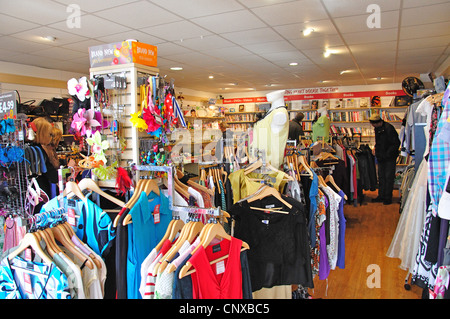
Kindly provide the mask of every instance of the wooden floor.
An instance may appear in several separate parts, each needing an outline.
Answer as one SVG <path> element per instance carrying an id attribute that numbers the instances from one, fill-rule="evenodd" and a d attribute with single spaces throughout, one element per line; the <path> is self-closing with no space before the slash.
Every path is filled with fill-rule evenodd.
<path id="1" fill-rule="evenodd" d="M 377 196 L 377 192 L 365 192 L 365 203 L 361 206 L 345 205 L 344 213 L 346 218 L 346 234 L 345 238 L 346 254 L 346 268 L 342 269 L 337 268 L 331 271 L 328 280 L 319 280 L 317 276 L 314 281 L 315 287 L 308 292 L 315 298 L 334 299 L 421 299 L 422 290 L 418 287 L 413 285 L 409 291 L 404 288 L 405 279 L 407 272 L 399 268 L 400 260 L 387 257 L 386 253 L 389 247 L 400 216 L 399 212 L 398 193 L 394 193 L 394 203 L 390 205 L 384 205 L 380 203 L 371 203 L 371 199 Z M 379 267 L 380 281 L 379 288 L 373 287 L 368 287 L 367 282 L 373 283 L 374 272 L 370 265 L 378 265 L 374 268 Z"/>

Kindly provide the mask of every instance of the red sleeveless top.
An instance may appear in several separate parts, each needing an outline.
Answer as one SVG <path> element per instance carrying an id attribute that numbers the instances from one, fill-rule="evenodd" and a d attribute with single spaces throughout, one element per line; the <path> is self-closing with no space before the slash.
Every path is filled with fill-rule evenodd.
<path id="1" fill-rule="evenodd" d="M 231 236 L 231 240 L 223 240 L 218 244 L 208 246 L 206 249 L 201 246 L 189 260 L 196 272 L 191 274 L 192 281 L 193 295 L 193 299 L 242 299 L 243 295 L 242 290 L 242 274 L 240 258 L 240 253 L 242 241 Z M 228 258 L 211 265 L 210 262 L 228 254 Z"/>

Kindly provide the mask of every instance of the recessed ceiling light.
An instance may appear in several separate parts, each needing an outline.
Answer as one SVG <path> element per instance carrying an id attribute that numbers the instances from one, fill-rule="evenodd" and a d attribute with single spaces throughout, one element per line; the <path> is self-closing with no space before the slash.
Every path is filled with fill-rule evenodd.
<path id="1" fill-rule="evenodd" d="M 299 64 L 296 62 L 292 62 L 288 64 L 291 66 L 296 66 Z"/>
<path id="2" fill-rule="evenodd" d="M 181 67 L 172 67 L 169 69 L 176 71 L 183 70 L 183 68 Z"/>
<path id="3" fill-rule="evenodd" d="M 329 49 L 327 48 L 324 53 L 324 57 L 327 58 L 332 54 L 338 53 L 338 51 L 336 50 Z"/>
<path id="4" fill-rule="evenodd" d="M 56 39 L 56 37 L 49 35 L 45 36 L 40 37 L 45 40 L 50 42 L 54 42 Z"/>
<path id="5" fill-rule="evenodd" d="M 315 31 L 313 28 L 308 28 L 302 31 L 302 32 L 304 36 L 309 36 L 311 33 Z"/>
<path id="6" fill-rule="evenodd" d="M 340 72 L 340 75 L 342 75 L 346 73 L 350 73 L 352 71 L 348 70 L 344 70 Z"/>
<path id="7" fill-rule="evenodd" d="M 211 75 L 210 74 L 209 79 L 213 79 L 215 77 Z"/>
<path id="8" fill-rule="evenodd" d="M 382 80 L 384 78 L 380 77 L 377 77 L 374 79 L 378 80 Z"/>

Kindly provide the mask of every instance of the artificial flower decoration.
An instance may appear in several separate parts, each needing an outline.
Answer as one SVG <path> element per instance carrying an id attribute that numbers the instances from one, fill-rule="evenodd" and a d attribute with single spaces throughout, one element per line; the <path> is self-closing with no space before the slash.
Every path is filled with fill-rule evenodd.
<path id="1" fill-rule="evenodd" d="M 161 125 L 157 122 L 157 118 L 152 114 L 149 108 L 145 108 L 144 111 L 143 116 L 142 116 L 147 126 L 147 133 L 152 134 L 158 137 L 161 131 Z"/>
<path id="2" fill-rule="evenodd" d="M 94 114 L 94 120 L 98 122 L 99 124 L 99 125 L 92 128 L 92 134 L 97 133 L 95 132 L 100 131 L 109 127 L 110 125 L 109 121 L 105 118 L 103 118 L 102 113 L 97 111 L 95 111 Z"/>
<path id="3" fill-rule="evenodd" d="M 95 128 L 96 128 L 102 125 L 94 118 L 95 114 L 94 110 L 90 109 L 87 110 L 83 108 L 79 108 L 73 117 L 72 125 L 70 126 L 82 135 L 87 135 L 85 136 L 90 137 L 93 132 Z"/>
<path id="4" fill-rule="evenodd" d="M 130 120 L 133 126 L 137 128 L 137 129 L 141 131 L 145 131 L 148 127 L 146 123 L 142 118 L 141 116 L 141 112 L 139 111 L 140 112 L 132 113 L 130 114 L 131 118 Z"/>
<path id="5" fill-rule="evenodd" d="M 104 166 L 107 162 L 104 151 L 109 148 L 109 144 L 108 141 L 102 141 L 102 136 L 98 130 L 91 138 L 87 138 L 86 141 L 91 147 L 92 152 L 92 156 L 93 156 L 95 161 L 100 162 L 101 160 Z"/>
<path id="6" fill-rule="evenodd" d="M 83 101 L 87 98 L 89 98 L 89 89 L 88 82 L 86 77 L 82 77 L 78 80 L 74 78 L 71 79 L 67 82 L 68 86 L 68 91 L 70 95 L 75 96 L 81 101 Z"/>

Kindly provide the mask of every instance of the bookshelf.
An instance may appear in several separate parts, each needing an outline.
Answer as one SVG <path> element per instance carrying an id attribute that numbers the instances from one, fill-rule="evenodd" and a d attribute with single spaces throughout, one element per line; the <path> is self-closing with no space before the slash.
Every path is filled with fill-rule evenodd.
<path id="1" fill-rule="evenodd" d="M 255 111 L 253 112 L 225 112 L 225 119 L 226 123 L 228 123 L 231 129 L 232 130 L 236 132 L 241 131 L 245 131 L 249 128 L 253 127 L 253 124 L 256 122 L 257 118 L 257 114 L 262 114 L 265 112 L 263 111 Z"/>

